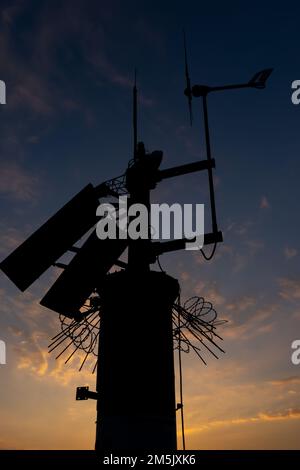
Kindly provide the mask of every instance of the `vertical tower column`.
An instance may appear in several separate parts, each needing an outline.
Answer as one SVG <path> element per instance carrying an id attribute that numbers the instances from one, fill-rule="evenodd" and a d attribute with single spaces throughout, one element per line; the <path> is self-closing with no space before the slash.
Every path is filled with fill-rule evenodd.
<path id="1" fill-rule="evenodd" d="M 101 324 L 99 342 L 99 357 L 97 381 L 97 390 L 99 398 L 97 404 L 96 450 L 100 452 L 114 450 L 176 450 L 176 424 L 172 318 L 172 305 L 179 292 L 178 281 L 164 273 L 151 271 L 138 274 L 132 272 L 122 271 L 108 276 L 100 292 L 102 303 Z"/>

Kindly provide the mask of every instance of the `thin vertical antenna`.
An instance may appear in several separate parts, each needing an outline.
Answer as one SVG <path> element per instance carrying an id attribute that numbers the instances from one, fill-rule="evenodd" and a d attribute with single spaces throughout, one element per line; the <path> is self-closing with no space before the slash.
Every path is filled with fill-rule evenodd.
<path id="1" fill-rule="evenodd" d="M 186 37 L 185 31 L 183 28 L 184 51 L 185 62 L 185 66 L 186 87 L 185 93 L 188 99 L 190 121 L 191 127 L 193 122 L 192 105 L 192 91 L 191 86 L 189 73 L 187 56 Z"/>
<path id="2" fill-rule="evenodd" d="M 138 159 L 137 158 L 137 92 L 136 79 L 137 73 L 135 68 L 134 74 L 134 78 L 133 97 L 133 133 L 134 131 L 133 140 L 133 150 L 134 160 Z"/>

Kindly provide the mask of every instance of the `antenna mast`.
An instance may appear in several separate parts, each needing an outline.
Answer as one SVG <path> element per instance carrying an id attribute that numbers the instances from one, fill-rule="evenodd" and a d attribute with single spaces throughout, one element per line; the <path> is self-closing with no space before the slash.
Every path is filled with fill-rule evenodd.
<path id="1" fill-rule="evenodd" d="M 187 56 L 186 37 L 185 31 L 183 28 L 184 51 L 185 65 L 186 90 L 186 95 L 188 99 L 189 112 L 190 122 L 191 127 L 193 122 L 192 105 L 192 91 L 191 86 L 189 73 Z"/>
<path id="2" fill-rule="evenodd" d="M 134 78 L 133 95 L 133 142 L 133 151 L 134 159 L 136 162 L 137 156 L 137 91 L 136 80 L 137 72 L 135 68 L 134 74 Z"/>

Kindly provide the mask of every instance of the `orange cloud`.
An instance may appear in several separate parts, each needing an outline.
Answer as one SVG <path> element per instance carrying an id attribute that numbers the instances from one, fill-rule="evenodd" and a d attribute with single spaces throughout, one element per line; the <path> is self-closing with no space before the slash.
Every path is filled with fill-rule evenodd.
<path id="1" fill-rule="evenodd" d="M 84 351 L 77 350 L 66 365 L 66 360 L 74 349 L 73 345 L 67 350 L 66 354 L 61 356 L 57 359 L 55 359 L 56 352 L 49 353 L 45 343 L 47 340 L 44 333 L 36 331 L 31 333 L 29 338 L 20 342 L 14 348 L 16 355 L 16 369 L 29 373 L 34 378 L 38 379 L 42 377 L 51 381 L 53 379 L 62 386 L 68 385 L 73 379 L 78 378 L 78 372 L 81 364 L 86 354 Z M 80 373 L 80 378 L 87 381 L 91 378 L 91 374 L 95 364 L 96 357 L 91 354 L 86 361 L 84 368 Z M 70 343 L 70 339 L 68 337 L 63 347 Z"/>
<path id="2" fill-rule="evenodd" d="M 300 376 L 289 376 L 291 377 L 281 378 L 283 379 L 274 380 L 270 382 L 273 385 L 277 385 L 296 384 L 300 384 Z"/>
<path id="3" fill-rule="evenodd" d="M 276 311 L 278 307 L 276 305 L 272 305 L 265 308 L 257 309 L 259 310 L 254 311 L 248 319 L 242 319 L 241 323 L 237 321 L 235 317 L 229 319 L 229 323 L 224 328 L 223 338 L 235 339 L 240 340 L 247 340 L 256 336 L 267 333 L 271 332 L 273 328 L 272 316 Z M 249 307 L 254 303 L 249 299 L 245 299 L 245 309 Z M 231 305 L 229 309 L 229 313 L 234 312 Z"/>
<path id="4" fill-rule="evenodd" d="M 300 299 L 300 281 L 297 279 L 283 278 L 281 278 L 278 280 L 280 288 L 280 292 L 279 293 L 281 297 L 287 300 L 296 300 Z"/>
<path id="5" fill-rule="evenodd" d="M 211 428 L 245 424 L 252 423 L 262 422 L 267 421 L 278 421 L 294 419 L 300 419 L 300 409 L 296 408 L 297 409 L 292 409 L 283 410 L 277 413 L 262 412 L 257 414 L 258 415 L 248 417 L 231 419 L 219 420 L 211 421 L 199 426 L 195 427 L 190 427 L 185 430 L 185 434 L 192 434 L 202 432 L 207 430 Z"/>

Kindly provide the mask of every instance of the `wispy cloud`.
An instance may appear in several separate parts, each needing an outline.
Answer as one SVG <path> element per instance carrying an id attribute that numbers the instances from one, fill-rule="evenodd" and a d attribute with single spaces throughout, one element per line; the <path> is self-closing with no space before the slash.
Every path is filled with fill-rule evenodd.
<path id="1" fill-rule="evenodd" d="M 5 227 L 1 222 L 0 225 L 0 251 L 1 255 L 7 255 L 23 241 L 19 231 L 14 228 L 10 227 L 10 228 Z"/>
<path id="2" fill-rule="evenodd" d="M 201 281 L 200 282 L 196 284 L 194 291 L 195 295 L 197 295 L 201 296 L 205 286 L 205 300 L 209 301 L 210 302 L 214 305 L 216 306 L 220 306 L 224 305 L 226 299 L 225 298 L 223 294 L 221 293 L 219 288 L 215 282 L 209 283 L 206 284 Z"/>
<path id="3" fill-rule="evenodd" d="M 0 165 L 0 193 L 12 198 L 20 200 L 27 201 L 34 200 L 37 194 L 38 182 L 37 177 L 31 174 L 17 163 L 15 162 L 2 162 Z"/>
<path id="4" fill-rule="evenodd" d="M 90 53 L 88 57 L 89 62 L 97 69 L 98 73 L 100 72 L 101 76 L 113 84 L 124 88 L 131 89 L 133 86 L 133 74 L 130 76 L 121 71 L 118 66 L 113 63 L 112 60 L 107 58 L 105 53 L 102 49 L 102 51 L 98 51 L 93 54 Z M 154 99 L 147 96 L 143 93 L 139 92 L 138 95 L 138 99 L 139 103 L 146 107 L 152 107 L 154 104 Z"/>
<path id="5" fill-rule="evenodd" d="M 40 345 L 46 341 L 50 342 L 44 337 L 42 342 L 42 335 L 37 332 L 33 332 L 30 337 L 30 341 L 21 341 L 14 349 L 18 356 L 17 369 L 21 371 L 25 372 L 37 380 L 41 377 L 49 382 L 55 382 L 64 387 L 77 378 L 80 366 L 86 354 L 82 351 L 77 351 L 66 365 L 66 357 L 61 357 L 55 360 L 55 352 L 49 354 L 48 349 Z M 80 373 L 80 379 L 86 381 L 91 379 L 92 372 L 96 358 L 92 354 L 87 360 L 84 368 Z M 70 343 L 70 339 L 66 337 L 66 344 Z M 69 355 L 73 349 L 70 347 Z"/>
<path id="6" fill-rule="evenodd" d="M 53 95 L 52 98 L 50 88 L 47 87 L 46 83 L 42 81 L 40 77 L 28 73 L 23 75 L 23 79 L 22 83 L 17 84 L 12 89 L 10 97 L 10 107 L 13 108 L 23 106 L 40 115 L 48 116 L 53 113 L 54 109 L 53 102 Z"/>
<path id="7" fill-rule="evenodd" d="M 234 309 L 229 304 L 229 308 L 226 313 L 229 313 L 229 323 L 224 326 L 224 331 L 223 335 L 224 339 L 229 338 L 227 339 L 243 341 L 251 339 L 260 335 L 267 334 L 271 332 L 274 326 L 274 315 L 278 309 L 278 305 L 271 305 L 251 311 L 251 315 L 245 317 L 238 315 L 244 310 Z M 255 305 L 254 300 L 245 298 L 242 302 L 245 311 L 251 308 Z"/>
<path id="8" fill-rule="evenodd" d="M 226 310 L 229 312 L 239 312 L 239 313 L 249 309 L 249 308 L 254 306 L 256 303 L 255 299 L 252 297 L 246 296 L 244 296 L 240 298 L 231 303 L 226 304 Z"/>
<path id="9" fill-rule="evenodd" d="M 270 208 L 270 204 L 266 196 L 262 196 L 260 203 L 260 209 L 268 209 Z"/>
<path id="10" fill-rule="evenodd" d="M 40 306 L 39 301 L 32 293 L 28 292 L 17 295 L 13 297 L 8 295 L 3 288 L 0 292 L 1 316 L 1 331 L 6 333 L 7 340 L 12 346 L 13 354 L 11 360 L 14 364 L 14 369 L 21 373 L 28 375 L 35 380 L 46 380 L 65 386 L 76 379 L 80 365 L 86 354 L 84 351 L 78 350 L 66 365 L 65 362 L 73 350 L 73 346 L 70 346 L 64 355 L 55 360 L 58 353 L 55 351 L 49 354 L 48 349 L 50 338 L 60 332 L 60 323 L 57 315 L 53 312 Z M 84 368 L 80 373 L 81 379 L 87 380 L 91 378 L 93 368 L 96 360 L 95 356 L 91 355 L 87 360 Z M 70 344 L 70 338 L 66 338 L 66 341 L 63 347 Z M 4 323 L 5 328 L 2 325 L 2 320 Z"/>
<path id="11" fill-rule="evenodd" d="M 285 385 L 296 384 L 300 384 L 300 376 L 291 376 L 271 381 L 269 382 L 273 385 Z"/>
<path id="12" fill-rule="evenodd" d="M 186 429 L 186 434 L 191 434 L 205 431 L 211 428 L 220 427 L 228 427 L 228 426 L 254 423 L 270 421 L 280 421 L 294 419 L 300 419 L 300 408 L 290 408 L 279 411 L 275 413 L 266 411 L 261 412 L 254 416 L 234 418 L 234 419 L 217 420 L 208 422 L 198 427 L 191 427 Z"/>
<path id="13" fill-rule="evenodd" d="M 245 220 L 247 221 L 239 222 L 229 221 L 227 225 L 224 230 L 224 233 L 233 233 L 238 235 L 241 236 L 247 235 L 249 231 L 253 225 L 253 222 L 250 220 Z"/>
<path id="14" fill-rule="evenodd" d="M 123 87 L 130 88 L 133 86 L 133 79 L 130 77 L 122 73 L 118 69 L 105 55 L 104 51 L 99 51 L 95 54 L 90 54 L 89 59 L 90 63 L 97 68 L 101 72 L 102 76 L 108 80 L 112 83 Z"/>
<path id="15" fill-rule="evenodd" d="M 300 281 L 297 279 L 285 278 L 281 278 L 278 280 L 279 286 L 280 288 L 279 293 L 281 297 L 287 300 L 296 300 L 300 299 Z"/>
<path id="16" fill-rule="evenodd" d="M 293 258 L 298 255 L 298 250 L 294 248 L 290 247 L 285 247 L 284 250 L 284 254 L 287 260 L 288 258 L 288 260 Z"/>

